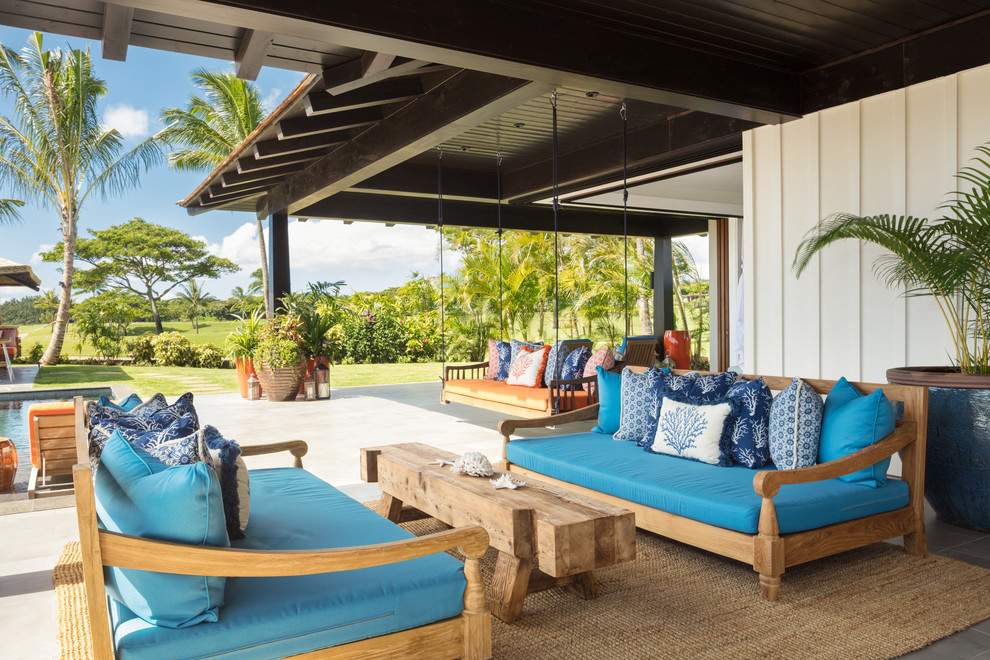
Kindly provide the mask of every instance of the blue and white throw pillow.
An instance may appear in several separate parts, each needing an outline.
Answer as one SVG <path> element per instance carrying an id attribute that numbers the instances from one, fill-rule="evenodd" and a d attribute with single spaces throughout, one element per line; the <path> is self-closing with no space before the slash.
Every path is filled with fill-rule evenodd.
<path id="1" fill-rule="evenodd" d="M 667 367 L 661 370 L 663 374 L 663 385 L 665 390 L 674 396 L 689 397 L 694 387 L 694 381 L 701 375 L 697 372 L 690 372 L 681 375 L 672 373 Z"/>
<path id="2" fill-rule="evenodd" d="M 150 444 L 169 441 L 192 434 L 198 429 L 198 420 L 194 414 L 188 413 L 169 423 L 163 420 L 136 416 L 126 416 L 115 419 L 92 419 L 90 427 L 89 455 L 92 469 L 95 470 L 99 465 L 102 452 L 112 433 L 117 432 L 127 441 L 139 447 L 146 447 Z"/>
<path id="3" fill-rule="evenodd" d="M 211 456 L 201 441 L 201 433 L 194 431 L 185 436 L 173 438 L 163 435 L 158 439 L 150 442 L 142 447 L 147 452 L 169 466 L 184 465 L 190 465 L 199 462 L 203 462 L 216 470 Z M 115 433 L 120 434 L 119 429 Z"/>
<path id="4" fill-rule="evenodd" d="M 142 417 L 149 416 L 167 407 L 168 405 L 163 394 L 157 393 L 152 397 L 128 411 L 122 409 L 116 405 L 110 406 L 106 406 L 100 405 L 99 401 L 91 401 L 87 403 L 86 412 L 91 421 L 95 418 L 98 419 L 114 419 L 127 416 Z"/>
<path id="5" fill-rule="evenodd" d="M 656 383 L 663 378 L 658 369 L 652 368 L 644 373 L 634 371 L 628 367 L 622 370 L 621 376 L 620 399 L 620 423 L 619 428 L 612 437 L 616 440 L 639 442 L 644 439 L 650 427 L 651 412 L 656 405 L 656 399 L 659 389 Z"/>
<path id="6" fill-rule="evenodd" d="M 214 426 L 206 425 L 200 433 L 204 447 L 201 451 L 211 457 L 211 463 L 218 472 L 228 533 L 233 540 L 244 538 L 243 531 L 248 523 L 250 504 L 250 493 L 248 469 L 241 455 L 241 449 L 235 441 L 224 438 Z"/>
<path id="7" fill-rule="evenodd" d="M 738 400 L 727 398 L 714 402 L 676 397 L 667 395 L 659 412 L 655 434 L 645 448 L 649 452 L 674 456 L 720 466 L 732 465 L 731 448 L 731 436 L 739 406 Z"/>
<path id="8" fill-rule="evenodd" d="M 545 344 L 542 342 L 526 342 L 515 339 L 510 339 L 510 353 L 509 370 L 511 370 L 511 365 L 515 363 L 519 355 L 521 346 L 526 346 L 534 351 Z"/>
<path id="9" fill-rule="evenodd" d="M 489 374 L 492 380 L 499 381 L 505 381 L 508 377 L 511 364 L 511 343 L 504 341 L 491 339 L 489 342 Z"/>
<path id="10" fill-rule="evenodd" d="M 729 389 L 736 380 L 738 376 L 735 372 L 724 372 L 715 374 L 697 375 L 694 379 L 688 396 L 707 401 L 712 401 L 725 397 Z"/>
<path id="11" fill-rule="evenodd" d="M 773 400 L 772 392 L 761 378 L 751 381 L 741 378 L 729 388 L 726 397 L 738 399 L 741 403 L 740 412 L 732 433 L 732 455 L 734 462 L 750 468 L 760 468 L 770 463 L 769 432 L 770 411 Z"/>
<path id="12" fill-rule="evenodd" d="M 565 360 L 562 369 L 561 376 L 561 380 L 572 380 L 582 378 L 585 366 L 591 355 L 591 350 L 586 346 L 581 346 L 580 348 L 570 351 Z"/>
<path id="13" fill-rule="evenodd" d="M 778 469 L 792 469 L 811 466 L 816 464 L 823 418 L 824 405 L 820 396 L 812 387 L 795 377 L 790 385 L 776 396 L 772 402 L 769 421 L 770 442 L 770 453 L 774 463 Z"/>
<path id="14" fill-rule="evenodd" d="M 562 341 L 558 341 L 550 350 L 544 374 L 544 383 L 548 388 L 552 380 L 562 380 L 561 376 L 564 364 L 570 352 L 570 348 Z"/>

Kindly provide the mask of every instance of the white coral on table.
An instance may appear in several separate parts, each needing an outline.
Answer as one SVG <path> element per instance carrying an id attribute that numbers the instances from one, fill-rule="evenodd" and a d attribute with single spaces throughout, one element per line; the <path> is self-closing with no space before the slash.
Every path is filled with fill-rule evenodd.
<path id="1" fill-rule="evenodd" d="M 509 473 L 503 473 L 499 478 L 490 480 L 490 482 L 495 489 L 515 489 L 521 486 L 525 485 L 525 483 L 512 478 Z"/>
<path id="2" fill-rule="evenodd" d="M 457 459 L 451 467 L 452 472 L 466 474 L 470 476 L 485 477 L 493 475 L 494 471 L 491 464 L 486 456 L 479 452 L 467 452 Z"/>

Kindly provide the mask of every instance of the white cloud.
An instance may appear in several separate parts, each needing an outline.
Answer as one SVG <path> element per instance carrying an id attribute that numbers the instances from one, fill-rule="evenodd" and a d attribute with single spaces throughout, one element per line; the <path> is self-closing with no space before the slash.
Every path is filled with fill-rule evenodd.
<path id="1" fill-rule="evenodd" d="M 709 252 L 710 246 L 708 233 L 703 235 L 685 236 L 674 239 L 684 244 L 691 253 L 694 258 L 700 274 L 703 279 L 709 278 L 709 269 L 710 257 Z"/>
<path id="2" fill-rule="evenodd" d="M 37 266 L 43 263 L 42 260 L 41 254 L 50 251 L 54 246 L 54 244 L 40 244 L 36 252 L 32 254 L 29 260 L 29 264 L 32 266 Z"/>
<path id="3" fill-rule="evenodd" d="M 107 127 L 116 129 L 124 138 L 140 138 L 150 135 L 148 111 L 141 109 L 136 109 L 129 105 L 119 104 L 107 108 L 103 115 L 103 123 Z"/>
<path id="4" fill-rule="evenodd" d="M 263 110 L 266 115 L 271 113 L 283 100 L 284 96 L 282 90 L 277 87 L 271 89 L 267 95 L 262 99 L 260 103 Z"/>

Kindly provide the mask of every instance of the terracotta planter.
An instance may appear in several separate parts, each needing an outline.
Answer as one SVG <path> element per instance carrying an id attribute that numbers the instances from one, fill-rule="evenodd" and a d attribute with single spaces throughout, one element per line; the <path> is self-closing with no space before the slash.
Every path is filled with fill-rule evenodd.
<path id="1" fill-rule="evenodd" d="M 18 458 L 16 448 L 13 442 L 10 438 L 0 438 L 0 492 L 7 491 L 13 487 L 18 465 Z"/>
<path id="2" fill-rule="evenodd" d="M 306 374 L 306 363 L 305 358 L 301 358 L 299 362 L 294 366 L 270 369 L 263 362 L 256 366 L 256 373 L 261 385 L 266 392 L 269 401 L 290 401 L 295 399 Z"/>
<path id="3" fill-rule="evenodd" d="M 666 330 L 664 334 L 664 346 L 665 354 L 671 357 L 675 362 L 678 369 L 690 369 L 690 351 L 691 341 L 689 332 L 685 330 Z"/>
<path id="4" fill-rule="evenodd" d="M 911 367 L 887 370 L 887 380 L 894 384 L 921 385 L 929 387 L 925 487 L 925 497 L 939 517 L 948 522 L 981 531 L 990 531 L 990 375 L 958 373 L 948 367 Z"/>
<path id="5" fill-rule="evenodd" d="M 242 358 L 235 359 L 239 391 L 242 398 L 248 398 L 247 381 L 251 374 L 256 373 L 255 367 L 251 358 Z M 264 389 L 261 387 L 261 393 L 264 394 Z"/>

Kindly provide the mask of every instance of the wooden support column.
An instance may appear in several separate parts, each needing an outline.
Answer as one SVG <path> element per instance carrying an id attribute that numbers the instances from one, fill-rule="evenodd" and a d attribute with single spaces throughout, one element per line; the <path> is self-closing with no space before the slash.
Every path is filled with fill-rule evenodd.
<path id="1" fill-rule="evenodd" d="M 291 291 L 290 278 L 290 265 L 288 235 L 288 215 L 286 211 L 277 211 L 270 216 L 269 248 L 271 253 L 269 258 L 270 292 L 274 308 L 277 309 L 281 298 Z"/>
<path id="2" fill-rule="evenodd" d="M 668 236 L 655 236 L 654 255 L 654 333 L 659 340 L 662 353 L 664 330 L 675 329 L 674 320 L 674 291 L 672 249 L 672 239 Z"/>

